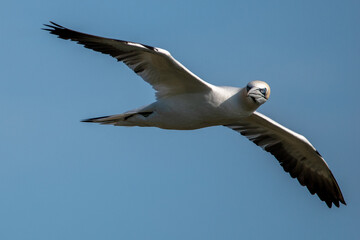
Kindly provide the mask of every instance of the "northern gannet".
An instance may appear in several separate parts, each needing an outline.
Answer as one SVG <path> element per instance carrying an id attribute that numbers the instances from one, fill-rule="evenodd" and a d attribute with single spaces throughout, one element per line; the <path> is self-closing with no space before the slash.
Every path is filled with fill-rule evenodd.
<path id="1" fill-rule="evenodd" d="M 171 56 L 169 52 L 163 49 L 137 43 L 95 36 L 71 30 L 50 21 L 51 25 L 43 24 L 48 28 L 42 28 L 63 39 L 75 41 L 85 47 L 111 56 L 124 63 L 153 87 L 156 92 L 156 102 L 143 107 L 115 115 L 87 119 L 82 121 L 119 126 L 131 126 L 154 127 L 179 130 L 189 130 L 221 125 L 236 131 L 243 135 L 266 151 L 274 155 L 286 172 L 290 173 L 291 177 L 297 178 L 300 184 L 307 187 L 311 194 L 315 194 L 330 207 L 334 204 L 339 208 L 339 202 L 346 204 L 340 189 L 326 162 L 320 154 L 304 136 L 292 131 L 260 113 L 255 110 L 267 101 L 270 95 L 270 88 L 268 84 L 262 81 L 251 81 L 244 88 L 215 86 L 202 80 Z"/>

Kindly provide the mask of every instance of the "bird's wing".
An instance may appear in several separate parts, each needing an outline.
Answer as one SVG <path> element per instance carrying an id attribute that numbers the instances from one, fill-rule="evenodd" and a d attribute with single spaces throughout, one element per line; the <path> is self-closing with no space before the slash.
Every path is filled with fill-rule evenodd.
<path id="1" fill-rule="evenodd" d="M 346 205 L 340 189 L 333 175 L 324 159 L 305 137 L 296 133 L 265 116 L 255 111 L 252 115 L 243 120 L 226 126 L 238 132 L 246 137 L 257 145 L 261 147 L 266 151 L 271 153 L 278 160 L 285 171 L 290 173 L 291 177 L 297 178 L 300 184 L 307 187 L 311 194 L 317 194 L 322 201 L 325 201 L 330 208 L 333 202 L 339 208 L 339 201 Z"/>
<path id="2" fill-rule="evenodd" d="M 54 23 L 50 21 L 51 25 L 45 24 L 47 28 L 43 28 L 62 39 L 71 40 L 83 45 L 87 48 L 106 54 L 110 55 L 118 60 L 123 62 L 153 87 L 157 91 L 156 96 L 160 98 L 181 93 L 202 92 L 211 90 L 212 85 L 204 81 L 190 71 L 170 55 L 166 50 L 132 42 L 106 38 L 86 34 L 69 29 Z"/>

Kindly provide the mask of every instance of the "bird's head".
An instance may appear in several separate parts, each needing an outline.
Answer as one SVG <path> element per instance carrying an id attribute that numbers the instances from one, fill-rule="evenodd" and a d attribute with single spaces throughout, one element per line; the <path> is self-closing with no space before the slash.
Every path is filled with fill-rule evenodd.
<path id="1" fill-rule="evenodd" d="M 257 80 L 256 80 L 248 83 L 246 87 L 247 97 L 251 99 L 254 103 L 260 106 L 261 105 L 267 101 L 270 95 L 270 89 L 269 85 L 265 82 Z"/>

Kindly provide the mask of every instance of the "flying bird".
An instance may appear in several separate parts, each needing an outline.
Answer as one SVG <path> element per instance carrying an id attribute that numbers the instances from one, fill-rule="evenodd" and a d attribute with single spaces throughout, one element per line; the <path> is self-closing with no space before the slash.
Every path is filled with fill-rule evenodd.
<path id="1" fill-rule="evenodd" d="M 311 194 L 315 194 L 331 208 L 332 203 L 339 208 L 339 203 L 346 204 L 340 189 L 333 175 L 323 157 L 305 137 L 287 128 L 258 112 L 256 110 L 270 98 L 270 86 L 265 82 L 256 80 L 250 82 L 243 88 L 215 86 L 203 80 L 190 71 L 174 58 L 166 50 L 138 43 L 95 36 L 75 31 L 64 27 L 51 21 L 44 29 L 62 39 L 74 41 L 88 48 L 111 56 L 125 64 L 154 88 L 156 92 L 156 101 L 146 106 L 119 114 L 87 119 L 82 122 L 88 122 L 121 126 L 157 127 L 162 129 L 189 130 L 221 125 L 240 133 L 254 143 L 273 155 L 280 163 L 284 170 L 290 174 L 292 178 L 297 178 L 300 184 L 307 187 Z"/>

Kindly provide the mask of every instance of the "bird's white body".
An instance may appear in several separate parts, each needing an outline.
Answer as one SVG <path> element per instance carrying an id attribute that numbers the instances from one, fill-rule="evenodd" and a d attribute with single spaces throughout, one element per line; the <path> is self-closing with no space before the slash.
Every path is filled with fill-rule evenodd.
<path id="1" fill-rule="evenodd" d="M 254 111 L 260 106 L 266 102 L 270 95 L 270 88 L 267 83 L 260 81 L 253 81 L 248 83 L 246 88 L 224 87 L 215 86 L 202 80 L 173 58 L 168 51 L 137 43 L 94 36 L 74 31 L 52 23 L 47 30 L 61 38 L 76 41 L 88 48 L 110 55 L 118 60 L 123 62 L 153 87 L 156 91 L 157 101 L 147 106 L 120 114 L 83 120 L 85 121 L 118 126 L 131 126 L 156 127 L 165 129 L 186 130 L 198 129 L 211 126 L 222 125 L 232 129 L 243 135 L 256 144 L 276 157 L 286 172 L 297 178 L 301 185 L 306 185 L 312 194 L 317 193 L 320 199 L 326 202 L 330 208 L 333 202 L 338 207 L 340 202 L 345 204 L 341 191 L 335 179 L 323 158 L 305 137 L 290 130 L 267 117 Z"/>
<path id="2" fill-rule="evenodd" d="M 190 130 L 213 126 L 230 124 L 250 115 L 255 110 L 256 106 L 250 107 L 246 104 L 241 104 L 248 100 L 244 89 L 232 87 L 217 87 L 213 86 L 213 90 L 206 93 L 197 93 L 179 94 L 161 99 L 147 106 L 138 109 L 132 110 L 122 114 L 110 116 L 101 120 L 104 121 L 117 119 L 116 126 L 148 126 L 166 129 L 183 130 Z M 138 113 L 151 113 L 147 116 Z"/>

